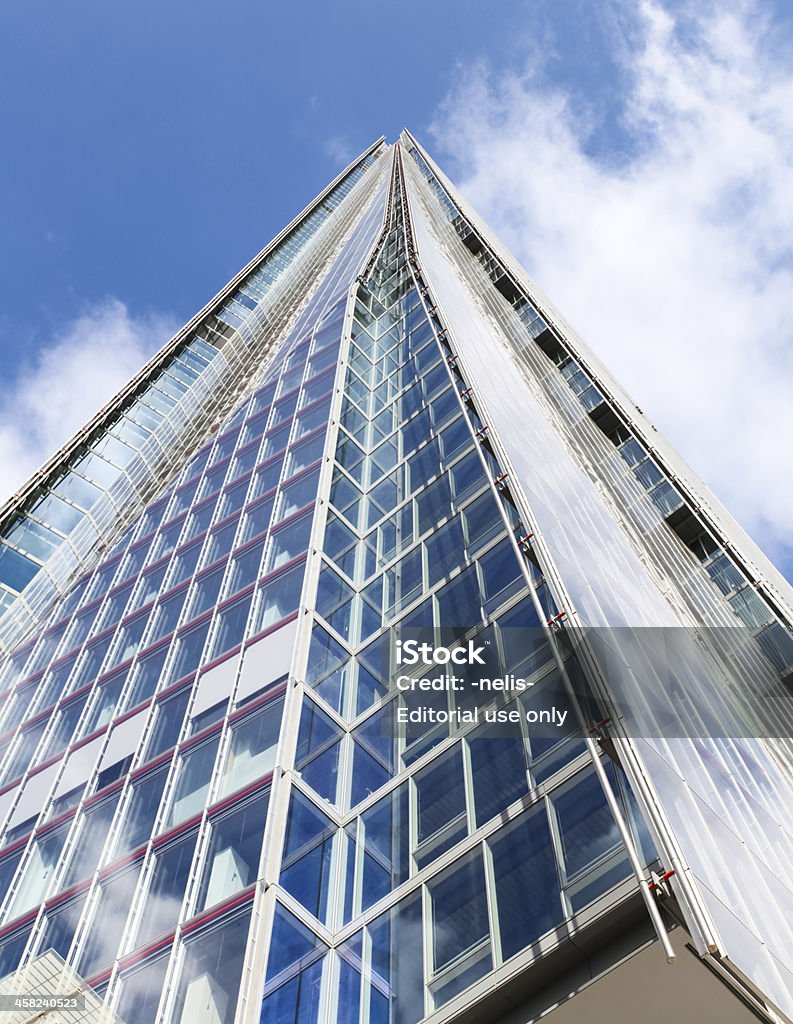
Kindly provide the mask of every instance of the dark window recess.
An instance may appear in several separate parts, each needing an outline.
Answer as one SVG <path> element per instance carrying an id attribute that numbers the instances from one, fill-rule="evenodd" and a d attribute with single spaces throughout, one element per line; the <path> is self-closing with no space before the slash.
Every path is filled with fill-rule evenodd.
<path id="1" fill-rule="evenodd" d="M 668 516 L 665 521 L 683 542 L 700 560 L 704 560 L 716 551 L 719 546 L 716 540 L 705 529 L 702 523 L 687 506 L 683 505 Z"/>
<path id="2" fill-rule="evenodd" d="M 535 339 L 536 343 L 542 350 L 553 362 L 558 363 L 566 353 L 563 347 L 550 328 L 545 328 Z"/>
<path id="3" fill-rule="evenodd" d="M 133 759 L 133 755 L 128 755 L 127 757 L 103 770 L 97 777 L 96 791 L 100 791 L 115 781 L 128 771 Z"/>
<path id="4" fill-rule="evenodd" d="M 469 230 L 470 231 L 466 234 L 458 230 L 464 243 L 474 255 L 478 255 L 483 249 L 483 244 L 478 235 Z"/>
<path id="5" fill-rule="evenodd" d="M 589 412 L 590 417 L 598 428 L 615 444 L 620 444 L 630 436 L 624 424 L 611 406 L 607 402 L 602 402 Z"/>
<path id="6" fill-rule="evenodd" d="M 494 282 L 495 286 L 508 301 L 513 305 L 521 296 L 520 289 L 516 286 L 512 279 L 504 273 L 499 279 Z"/>

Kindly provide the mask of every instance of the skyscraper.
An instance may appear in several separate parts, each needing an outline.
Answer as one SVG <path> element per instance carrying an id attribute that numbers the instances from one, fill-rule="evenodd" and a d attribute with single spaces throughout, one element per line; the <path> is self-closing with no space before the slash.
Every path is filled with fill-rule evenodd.
<path id="1" fill-rule="evenodd" d="M 379 139 L 210 302 L 0 512 L 0 647 L 1 995 L 67 971 L 126 1023 L 415 1024 L 419 1021 L 563 1021 L 774 1020 L 793 1016 L 793 822 L 790 697 L 793 597 L 789 586 L 582 343 L 407 131 L 392 147 Z"/>

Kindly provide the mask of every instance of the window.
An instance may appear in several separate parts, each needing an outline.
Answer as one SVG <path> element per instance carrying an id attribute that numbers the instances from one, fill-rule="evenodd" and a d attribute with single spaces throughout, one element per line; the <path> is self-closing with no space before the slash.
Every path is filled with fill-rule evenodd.
<path id="1" fill-rule="evenodd" d="M 285 524 L 272 534 L 269 552 L 267 558 L 267 572 L 270 572 L 293 559 L 307 549 L 311 529 L 312 513 L 310 511 Z"/>
<path id="2" fill-rule="evenodd" d="M 415 856 L 417 867 L 423 867 L 452 846 L 467 834 L 465 787 L 463 772 L 462 752 L 459 744 L 449 752 L 417 773 L 414 778 L 417 808 L 417 846 Z"/>
<path id="3" fill-rule="evenodd" d="M 564 918 L 557 867 L 545 808 L 541 805 L 522 816 L 506 828 L 498 831 L 490 842 L 502 959 L 506 960 L 561 923 Z"/>
<path id="4" fill-rule="evenodd" d="M 293 476 L 310 466 L 321 458 L 324 450 L 325 440 L 325 432 L 321 430 L 315 434 L 291 448 L 287 460 L 286 476 Z"/>
<path id="5" fill-rule="evenodd" d="M 179 917 L 197 840 L 197 830 L 192 830 L 187 834 L 162 846 L 155 851 L 153 868 L 147 894 L 142 903 L 142 914 L 136 938 L 136 945 L 140 946 L 175 927 Z"/>
<path id="6" fill-rule="evenodd" d="M 431 904 L 433 973 L 430 988 L 436 1007 L 442 1005 L 488 972 L 492 967 L 484 871 L 481 851 L 477 850 L 430 882 L 428 886 Z"/>
<path id="7" fill-rule="evenodd" d="M 410 870 L 408 808 L 408 786 L 404 784 L 388 794 L 360 816 L 363 850 L 358 859 L 360 876 L 361 902 L 360 907 L 350 907 L 350 917 L 365 910 L 408 878 Z M 352 893 L 347 893 L 345 908 L 351 903 Z"/>
<path id="8" fill-rule="evenodd" d="M 219 798 L 240 789 L 248 783 L 270 773 L 274 766 L 283 709 L 283 698 L 267 703 L 258 711 L 234 722 L 231 727 L 231 743 L 220 786 Z"/>
<path id="9" fill-rule="evenodd" d="M 389 1009 L 393 1015 L 391 1019 L 409 1024 L 414 1024 L 424 1017 L 424 970 L 422 961 L 424 944 L 420 893 L 413 893 L 374 921 L 367 929 L 371 944 L 372 979 L 367 979 L 362 986 L 364 1000 L 370 1011 L 369 1020 L 389 1020 Z"/>
<path id="10" fill-rule="evenodd" d="M 118 1005 L 118 1012 L 122 1020 L 135 1020 L 136 1024 L 154 1024 L 159 1003 L 163 992 L 166 970 L 169 959 L 170 947 L 163 953 L 159 953 L 152 959 L 148 959 L 126 970 L 120 977 L 121 994 Z"/>
<path id="11" fill-rule="evenodd" d="M 319 1024 L 319 1016 L 322 975 L 326 948 L 315 935 L 291 914 L 277 903 L 270 943 L 264 999 L 262 1005 L 261 1020 L 275 1024 Z M 372 1023 L 378 1018 L 371 1017 Z"/>
<path id="12" fill-rule="evenodd" d="M 168 765 L 163 765 L 156 770 L 133 781 L 131 795 L 125 820 L 123 824 L 117 853 L 120 857 L 125 853 L 135 849 L 149 839 L 154 825 L 167 777 Z"/>
<path id="13" fill-rule="evenodd" d="M 255 505 L 249 506 L 243 517 L 238 542 L 243 544 L 255 537 L 262 535 L 267 530 L 275 499 L 273 495 L 258 501 Z"/>
<path id="14" fill-rule="evenodd" d="M 206 803 L 206 796 L 212 776 L 219 740 L 219 733 L 180 755 L 177 770 L 177 779 L 173 801 L 166 827 L 170 828 L 200 812 Z"/>
<path id="15" fill-rule="evenodd" d="M 328 899 L 332 867 L 332 854 L 336 831 L 332 821 L 293 787 L 291 794 L 280 879 L 281 885 L 318 919 L 325 922 L 328 911 Z"/>
<path id="16" fill-rule="evenodd" d="M 283 460 L 279 457 L 258 468 L 254 474 L 250 497 L 251 500 L 272 490 L 277 484 L 280 478 Z"/>
<path id="17" fill-rule="evenodd" d="M 467 742 L 470 753 L 476 827 L 481 826 L 528 792 L 523 736 L 518 723 L 506 723 L 495 728 L 480 728 L 470 735 Z"/>
<path id="18" fill-rule="evenodd" d="M 149 699 L 154 693 L 159 685 L 169 646 L 166 644 L 141 658 L 133 668 L 129 699 L 129 706 L 133 707 Z"/>
<path id="19" fill-rule="evenodd" d="M 276 520 L 283 520 L 305 506 L 314 502 L 316 498 L 319 473 L 318 469 L 291 481 L 281 489 Z"/>
<path id="20" fill-rule="evenodd" d="M 174 557 L 171 562 L 172 570 L 170 584 L 175 586 L 192 576 L 197 565 L 202 545 L 201 540 L 181 549 Z"/>
<path id="21" fill-rule="evenodd" d="M 168 562 L 162 564 L 144 573 L 139 582 L 130 606 L 130 613 L 143 607 L 159 593 L 162 584 L 168 567 Z"/>
<path id="22" fill-rule="evenodd" d="M 298 606 L 302 589 L 305 564 L 302 560 L 299 564 L 284 572 L 263 582 L 257 592 L 257 603 L 254 620 L 253 632 L 257 633 L 269 628 L 295 611 Z"/>
<path id="23" fill-rule="evenodd" d="M 197 578 L 193 587 L 187 613 L 190 619 L 197 617 L 209 609 L 214 607 L 218 599 L 225 570 L 225 566 L 220 566 Z"/>
<path id="24" fill-rule="evenodd" d="M 234 601 L 218 611 L 213 637 L 208 656 L 208 660 L 216 658 L 240 644 L 244 635 L 249 611 L 253 596 L 252 592 L 244 597 Z"/>
<path id="25" fill-rule="evenodd" d="M 262 841 L 269 799 L 269 789 L 240 804 L 236 804 L 210 819 L 210 838 L 205 862 L 199 886 L 196 910 L 200 911 L 223 901 L 254 882 L 258 876 L 259 863 L 262 851 Z"/>
<path id="26" fill-rule="evenodd" d="M 92 875 L 97 865 L 117 807 L 120 795 L 120 790 L 111 796 L 101 800 L 84 810 L 71 857 L 65 874 L 61 882 L 61 887 L 65 890 L 78 881 L 88 878 Z"/>
<path id="27" fill-rule="evenodd" d="M 428 586 L 431 587 L 448 575 L 456 568 L 464 563 L 464 543 L 462 526 L 458 516 L 450 522 L 432 534 L 425 542 L 427 557 L 428 577 Z"/>
<path id="28" fill-rule="evenodd" d="M 146 645 L 153 644 L 173 631 L 178 623 L 187 592 L 187 588 L 182 588 L 181 590 L 168 596 L 161 600 L 154 612 L 152 627 Z"/>
<path id="29" fill-rule="evenodd" d="M 88 934 L 87 942 L 77 965 L 77 971 L 86 979 L 112 963 L 124 935 L 124 927 L 143 863 L 140 861 L 102 880 L 100 886 L 97 906 L 94 912 L 93 925 Z"/>
<path id="30" fill-rule="evenodd" d="M 233 545 L 239 519 L 235 518 L 216 529 L 209 535 L 202 561 L 204 566 L 211 564 L 228 554 Z"/>
<path id="31" fill-rule="evenodd" d="M 572 912 L 576 912 L 630 874 L 630 869 L 616 824 L 607 803 L 600 783 L 593 770 L 587 770 L 574 777 L 572 781 L 553 794 L 552 801 L 563 852 L 565 891 Z M 614 773 L 609 769 L 609 773 L 614 783 Z"/>
<path id="32" fill-rule="evenodd" d="M 492 611 L 521 589 L 523 580 L 515 552 L 509 539 L 505 539 L 481 557 L 480 564 L 484 594 L 484 607 L 486 612 Z"/>
<path id="33" fill-rule="evenodd" d="M 251 906 L 248 904 L 232 916 L 203 930 L 193 932 L 184 939 L 184 958 L 175 1003 L 174 1024 L 192 1024 L 200 1018 L 215 1024 L 234 1024 L 244 957 L 247 943 Z"/>
<path id="34" fill-rule="evenodd" d="M 106 672 L 118 665 L 131 659 L 139 648 L 141 639 L 144 633 L 148 619 L 148 612 L 146 611 L 122 624 L 116 631 L 113 649 L 104 667 Z"/>
<path id="35" fill-rule="evenodd" d="M 52 949 L 64 959 L 66 959 L 74 938 L 75 933 L 86 902 L 86 892 L 84 891 L 77 896 L 46 911 L 45 916 L 45 923 L 39 949 L 42 951 Z"/>
<path id="36" fill-rule="evenodd" d="M 225 591 L 229 595 L 234 594 L 256 580 L 258 576 L 264 547 L 264 539 L 238 553 L 231 560 L 229 575 Z"/>
<path id="37" fill-rule="evenodd" d="M 29 853 L 17 890 L 7 911 L 10 920 L 41 902 L 45 897 L 52 884 L 57 864 L 66 839 L 68 827 L 60 826 L 43 837 L 37 837 Z"/>
<path id="38" fill-rule="evenodd" d="M 156 703 L 155 710 L 155 717 L 146 752 L 146 759 L 150 760 L 176 745 L 180 735 L 190 695 L 190 690 L 189 686 L 163 700 Z"/>
<path id="39" fill-rule="evenodd" d="M 170 680 L 176 681 L 192 673 L 199 665 L 211 619 L 207 619 L 177 635 L 174 648 L 175 651 L 170 673 Z"/>

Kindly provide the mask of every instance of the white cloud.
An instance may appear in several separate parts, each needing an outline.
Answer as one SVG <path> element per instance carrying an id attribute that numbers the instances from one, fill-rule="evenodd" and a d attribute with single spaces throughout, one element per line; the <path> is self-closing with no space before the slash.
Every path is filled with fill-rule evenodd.
<path id="1" fill-rule="evenodd" d="M 329 158 L 331 162 L 338 165 L 339 171 L 348 164 L 357 154 L 350 140 L 346 136 L 340 135 L 336 135 L 326 140 L 323 145 L 323 152 Z"/>
<path id="2" fill-rule="evenodd" d="M 0 502 L 22 484 L 36 468 L 59 448 L 129 380 L 178 327 L 167 316 L 158 315 L 134 318 L 122 302 L 112 299 L 99 304 L 64 327 L 63 331 L 37 353 L 31 366 L 21 370 L 16 379 L 6 382 L 0 394 Z"/>
<path id="3" fill-rule="evenodd" d="M 773 557 L 790 559 L 793 464 L 793 53 L 783 53 L 759 2 L 693 7 L 685 23 L 658 2 L 625 3 L 616 6 L 624 35 L 611 54 L 622 72 L 613 100 L 632 146 L 606 157 L 592 143 L 604 129 L 595 105 L 549 83 L 535 52 L 527 56 L 527 71 L 517 74 L 480 67 L 461 77 L 435 121 L 433 132 L 440 151 L 453 158 L 462 191 L 512 249 L 560 309 L 703 478 Z"/>

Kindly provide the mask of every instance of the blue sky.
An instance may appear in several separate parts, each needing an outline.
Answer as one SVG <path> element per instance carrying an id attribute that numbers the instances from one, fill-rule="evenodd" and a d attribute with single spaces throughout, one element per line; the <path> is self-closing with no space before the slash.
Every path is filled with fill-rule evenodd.
<path id="1" fill-rule="evenodd" d="M 786 311 L 793 217 L 784 185 L 793 159 L 793 82 L 789 15 L 754 1 L 698 6 L 695 19 L 674 3 L 482 0 L 269 4 L 261 0 L 47 3 L 31 0 L 0 12 L 0 86 L 6 99 L 0 118 L 7 156 L 0 164 L 2 252 L 0 338 L 6 371 L 0 389 L 0 486 L 8 491 L 113 392 L 136 367 L 282 227 L 351 157 L 382 133 L 392 140 L 405 124 L 425 142 L 592 345 L 618 374 L 718 494 L 789 572 L 793 566 L 788 515 L 793 460 L 783 444 L 758 460 L 759 438 L 793 433 L 793 420 L 768 421 L 770 402 L 746 407 L 746 394 L 791 383 L 793 319 Z M 71 360 L 95 371 L 53 399 L 54 384 Z M 680 385 L 680 359 L 692 362 L 691 389 Z M 729 318 L 737 281 L 752 288 Z M 713 379 L 716 360 L 734 368 Z M 696 290 L 685 287 L 698 274 L 705 280 Z M 741 401 L 740 432 L 733 411 Z M 709 387 L 706 409 L 697 399 Z"/>
<path id="2" fill-rule="evenodd" d="M 186 318 L 321 189 L 347 159 L 383 133 L 392 139 L 406 122 L 421 134 L 449 86 L 457 64 L 510 49 L 510 27 L 521 5 L 468 3 L 377 5 L 363 2 L 278 4 L 247 0 L 223 2 L 46 3 L 7 4 L 2 18 L 4 94 L 17 97 L 3 112 L 3 134 L 14 156 L 0 168 L 4 202 L 3 293 L 4 342 L 14 348 L 45 338 L 58 322 L 107 294 L 120 295 L 133 311 L 155 308 Z"/>

